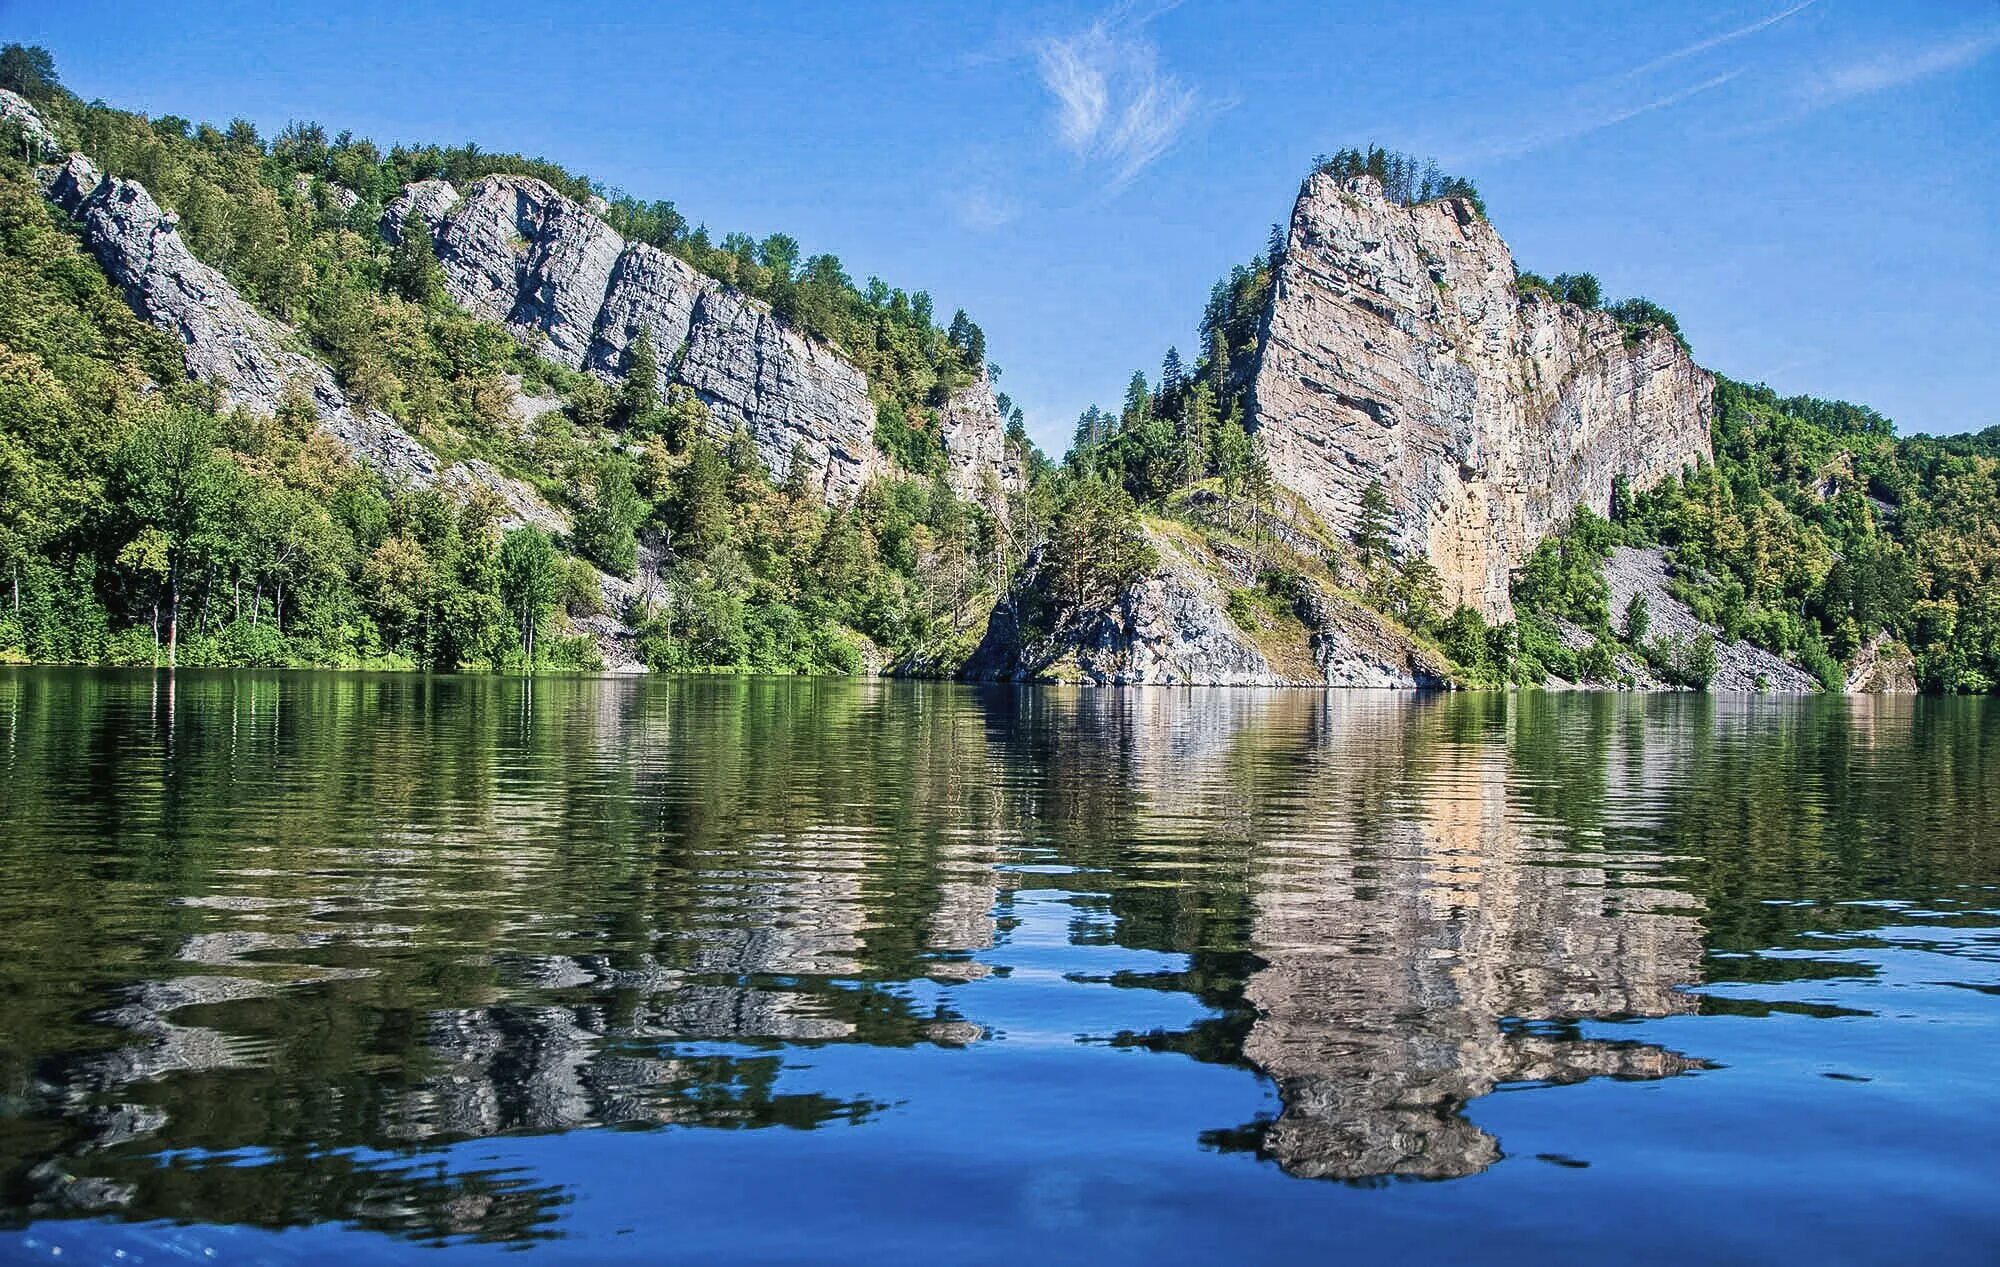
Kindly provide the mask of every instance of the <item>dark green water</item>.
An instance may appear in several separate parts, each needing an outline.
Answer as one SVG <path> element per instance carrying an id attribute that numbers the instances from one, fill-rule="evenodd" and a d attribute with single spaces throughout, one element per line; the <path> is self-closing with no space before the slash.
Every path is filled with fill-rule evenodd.
<path id="1" fill-rule="evenodd" d="M 2000 1241 L 2000 709 L 1979 701 L 1016 690 L 860 682 L 437 679 L 322 675 L 137 675 L 0 670 L 0 1260 L 83 1262 L 442 1260 L 527 1250 L 527 1261 L 812 1262 L 1662 1261 L 1989 1262 Z"/>

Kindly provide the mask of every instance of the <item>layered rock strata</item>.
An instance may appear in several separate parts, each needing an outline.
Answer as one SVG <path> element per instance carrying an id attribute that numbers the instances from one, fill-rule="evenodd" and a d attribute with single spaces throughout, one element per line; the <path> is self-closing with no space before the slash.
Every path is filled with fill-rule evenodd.
<path id="1" fill-rule="evenodd" d="M 983 371 L 975 382 L 952 393 L 939 413 L 939 439 L 946 457 L 946 478 L 954 493 L 996 512 L 1004 512 L 1006 496 L 1026 486 L 1027 476 L 1020 448 L 1009 442 L 992 383 Z"/>
<path id="2" fill-rule="evenodd" d="M 874 442 L 876 412 L 862 371 L 837 352 L 787 325 L 767 304 L 742 294 L 649 244 L 628 242 L 591 210 L 537 179 L 496 174 L 473 183 L 463 197 L 442 181 L 410 185 L 384 212 L 383 231 L 397 241 L 415 222 L 429 227 L 450 295 L 465 311 L 503 324 L 540 356 L 613 382 L 629 370 L 629 350 L 642 331 L 649 333 L 658 357 L 659 389 L 684 385 L 706 403 L 719 438 L 747 429 L 772 473 L 785 478 L 796 457 L 812 464 L 807 477 L 833 501 L 850 499 L 884 466 Z M 978 385 L 954 398 L 942 426 L 955 489 L 970 496 L 983 488 L 988 465 L 1002 488 L 1020 486 L 1019 464 L 1008 469 L 1003 424 L 985 386 L 985 408 L 979 408 Z"/>
<path id="3" fill-rule="evenodd" d="M 1167 532 L 1152 529 L 1148 535 L 1160 559 L 1154 570 L 1108 603 L 1073 612 L 1044 613 L 1038 565 L 1030 564 L 1011 593 L 996 606 L 983 639 L 966 666 L 965 675 L 979 680 L 1014 681 L 1066 680 L 1104 685 L 1329 686 L 1411 689 L 1449 686 L 1448 667 L 1375 613 L 1306 581 L 1290 613 L 1259 614 L 1257 605 L 1231 604 L 1232 591 L 1248 590 L 1258 582 L 1257 560 L 1237 557 Z"/>
<path id="4" fill-rule="evenodd" d="M 437 487 L 461 496 L 487 489 L 502 501 L 506 521 L 566 531 L 566 518 L 526 485 L 477 460 L 446 465 L 386 414 L 353 404 L 324 365 L 296 349 L 299 333 L 255 310 L 219 272 L 198 260 L 179 234 L 175 215 L 162 210 L 141 183 L 104 177 L 83 155 L 73 155 L 60 166 L 43 170 L 47 198 L 79 223 L 85 243 L 140 317 L 180 338 L 186 370 L 194 379 L 218 385 L 228 406 L 273 415 L 291 392 L 298 392 L 311 403 L 320 427 L 357 459 L 396 483 L 417 488 Z"/>
<path id="5" fill-rule="evenodd" d="M 1609 314 L 1518 292 L 1513 257 L 1491 224 L 1462 198 L 1407 207 L 1386 199 L 1374 179 L 1313 175 L 1302 188 L 1279 263 L 1252 387 L 1250 422 L 1276 480 L 1300 495 L 1336 531 L 1354 531 L 1367 486 L 1378 482 L 1389 499 L 1391 546 L 1400 557 L 1428 556 L 1443 576 L 1446 604 L 1466 603 L 1497 619 L 1510 615 L 1509 576 L 1541 539 L 1562 526 L 1579 503 L 1606 511 L 1618 476 L 1643 490 L 1709 453 L 1712 381 L 1671 333 L 1658 328 L 1631 338 Z"/>

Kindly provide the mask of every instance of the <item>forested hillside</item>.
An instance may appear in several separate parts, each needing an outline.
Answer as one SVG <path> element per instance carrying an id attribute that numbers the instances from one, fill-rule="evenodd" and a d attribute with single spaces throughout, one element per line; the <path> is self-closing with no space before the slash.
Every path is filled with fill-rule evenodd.
<path id="1" fill-rule="evenodd" d="M 1608 507 L 1576 507 L 1568 529 L 1544 541 L 1513 578 L 1514 619 L 1493 625 L 1474 610 L 1441 603 L 1438 573 L 1428 556 L 1389 548 L 1387 495 L 1379 483 L 1366 489 L 1352 530 L 1332 532 L 1275 481 L 1252 432 L 1246 400 L 1283 235 L 1275 225 L 1268 251 L 1216 283 L 1200 321 L 1201 353 L 1191 366 L 1171 347 L 1156 378 L 1135 370 L 1117 412 L 1090 407 L 1079 419 L 1061 479 L 1109 487 L 1097 501 L 1212 533 L 1220 519 L 1239 543 L 1257 547 L 1267 564 L 1257 598 L 1286 594 L 1306 566 L 1445 653 L 1467 685 L 1538 684 L 1549 681 L 1703 687 L 1715 676 L 1717 645 L 1735 642 L 1776 653 L 1827 690 L 1843 690 L 1848 666 L 1864 653 L 1908 654 L 1916 681 L 1927 691 L 1988 692 L 2000 683 L 2000 427 L 1970 436 L 1898 438 L 1892 422 L 1864 406 L 1795 397 L 1719 377 L 1714 394 L 1713 462 L 1702 461 L 1640 495 L 1618 482 Z M 1486 210 L 1470 182 L 1373 147 L 1320 160 L 1318 172 L 1375 177 L 1393 202 L 1457 199 L 1482 218 Z M 1521 294 L 1611 315 L 1630 342 L 1661 328 L 1686 345 L 1674 314 L 1643 296 L 1607 303 L 1594 275 L 1518 273 Z M 1604 570 L 1614 556 L 1641 557 L 1662 548 L 1672 568 L 1665 588 L 1708 628 L 1692 634 L 1660 629 L 1641 594 L 1615 610 Z M 1259 612 L 1247 595 L 1236 612 Z"/>
<path id="2" fill-rule="evenodd" d="M 1902 438 L 1873 410 L 1716 380 L 1708 458 L 1638 492 L 1622 479 L 1525 556 L 1498 617 L 1447 600 L 1437 563 L 1397 531 L 1398 489 L 1378 478 L 1337 525 L 1274 473 L 1256 388 L 1288 234 L 1214 285 L 1190 357 L 1170 347 L 1157 376 L 1135 371 L 1116 410 L 1086 409 L 1059 466 L 1033 452 L 1005 395 L 997 403 L 1022 479 L 989 497 L 955 491 L 940 434 L 949 400 L 993 376 L 982 331 L 962 310 L 941 327 L 928 294 L 851 281 L 833 255 L 805 256 L 787 235 L 713 237 L 670 204 L 620 197 L 550 162 L 459 146 L 389 149 L 305 123 L 265 139 L 252 126 L 143 118 L 68 94 L 40 49 L 0 51 L 0 85 L 29 101 L 60 145 L 146 187 L 196 254 L 328 367 L 355 406 L 389 414 L 443 462 L 474 460 L 536 489 L 565 523 L 550 530 L 518 522 L 494 496 L 414 489 L 367 467 L 319 428 L 309 399 L 288 399 L 271 415 L 229 406 L 216 384 L 189 382 L 175 337 L 140 319 L 36 181 L 43 152 L 18 118 L 0 132 L 0 660 L 129 664 L 368 666 L 443 669 L 602 668 L 607 645 L 656 670 L 959 673 L 1001 604 L 1010 636 L 1055 646 L 1109 620 L 1145 624 L 1145 586 L 1211 595 L 1174 616 L 1246 648 L 1248 680 L 1341 681 L 1439 673 L 1470 687 L 1562 682 L 1699 688 L 1721 679 L 1761 690 L 1791 680 L 1842 690 L 1855 663 L 1891 659 L 1927 690 L 1985 692 L 2000 684 L 2000 435 Z M 380 232 L 384 207 L 413 181 L 470 182 L 498 172 L 541 179 L 616 229 L 751 297 L 864 372 L 880 461 L 855 497 L 828 499 L 796 460 L 776 480 L 747 431 L 720 429 L 697 392 L 657 386 L 667 357 L 642 328 L 606 379 L 548 362 L 512 331 L 454 304 L 429 236 Z M 1590 274 L 1500 273 L 1506 304 L 1633 347 L 1687 345 L 1673 314 L 1645 297 L 1608 303 Z M 1359 181 L 1395 208 L 1446 208 L 1465 231 L 1493 240 L 1472 182 L 1375 147 L 1322 157 L 1309 180 Z M 1422 290 L 1448 295 L 1435 265 Z"/>
<path id="3" fill-rule="evenodd" d="M 65 145 L 142 184 L 171 212 L 192 248 L 267 314 L 294 325 L 357 405 L 388 412 L 443 459 L 478 458 L 533 485 L 571 516 L 573 530 L 554 542 L 530 526 L 500 534 L 495 507 L 398 489 L 359 468 L 316 432 L 304 401 L 271 419 L 221 410 L 216 394 L 184 381 L 173 339 L 139 322 L 35 186 L 28 144 L 3 146 L 5 312 L 0 312 L 0 562 L 8 571 L 0 657 L 120 663 L 380 665 L 411 667 L 590 667 L 596 654 L 575 628 L 598 617 L 608 594 L 595 570 L 636 580 L 636 610 L 605 614 L 637 625 L 636 650 L 651 667 L 843 672 L 902 658 L 941 663 L 969 639 L 1018 545 L 995 513 L 954 496 L 944 483 L 935 412 L 947 393 L 985 370 L 983 334 L 963 313 L 939 329 L 926 294 L 851 284 L 830 255 L 803 260 L 788 237 L 709 239 L 661 205 L 608 202 L 606 217 L 758 296 L 862 365 L 880 409 L 879 441 L 903 474 L 878 481 L 852 504 L 827 507 L 798 483 L 774 484 L 745 438 L 713 439 L 700 400 L 655 392 L 650 373 L 629 372 L 621 388 L 549 365 L 449 303 L 421 236 L 391 248 L 374 229 L 384 202 L 409 180 L 520 172 L 589 198 L 590 184 L 544 161 L 458 148 L 378 148 L 304 123 L 268 140 L 240 120 L 224 128 L 132 115 L 64 92 L 44 54 L 13 46 L 1 61 L 0 85 L 26 96 Z M 635 346 L 635 368 L 660 353 Z"/>

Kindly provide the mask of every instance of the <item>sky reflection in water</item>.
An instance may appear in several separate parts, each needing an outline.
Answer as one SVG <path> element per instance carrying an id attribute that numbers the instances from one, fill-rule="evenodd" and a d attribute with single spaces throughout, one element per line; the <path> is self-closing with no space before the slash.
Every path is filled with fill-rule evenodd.
<path id="1" fill-rule="evenodd" d="M 2000 710 L 1983 702 L 1020 690 L 862 682 L 518 680 L 16 671 L 0 675 L 0 1071 L 0 1258 L 139 1261 L 477 1257 L 525 1246 L 545 1261 L 1244 1260 L 1389 1254 L 1500 1259 L 1983 1261 L 2000 1242 L 1992 1056 L 2000 1031 Z"/>

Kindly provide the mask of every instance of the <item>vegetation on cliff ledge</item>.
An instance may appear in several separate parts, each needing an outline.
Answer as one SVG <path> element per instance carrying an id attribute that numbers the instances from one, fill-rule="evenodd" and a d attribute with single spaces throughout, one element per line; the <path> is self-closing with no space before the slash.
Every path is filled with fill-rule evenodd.
<path id="1" fill-rule="evenodd" d="M 962 501 L 946 483 L 934 414 L 944 395 L 984 370 L 985 336 L 963 312 L 939 328 L 927 295 L 850 282 L 831 255 L 803 259 L 787 236 L 711 238 L 667 203 L 609 198 L 610 223 L 758 296 L 862 365 L 880 410 L 876 439 L 901 472 L 830 508 L 799 480 L 774 483 L 747 436 L 716 442 L 701 402 L 682 390 L 659 398 L 648 372 L 613 387 L 534 359 L 502 330 L 452 308 L 421 239 L 392 251 L 373 231 L 382 203 L 408 180 L 518 172 L 587 198 L 596 187 L 546 161 L 459 148 L 375 146 L 307 124 L 267 141 L 241 120 L 223 129 L 85 104 L 59 87 L 45 53 L 9 46 L 0 76 L 110 172 L 138 177 L 178 217 L 190 245 L 265 311 L 296 325 L 358 403 L 390 412 L 444 459 L 480 458 L 535 485 L 572 517 L 568 535 L 501 529 L 498 504 L 395 489 L 349 460 L 298 399 L 268 418 L 222 409 L 214 390 L 185 381 L 174 340 L 138 320 L 38 190 L 20 147 L 0 145 L 0 659 L 144 664 L 591 667 L 597 653 L 579 630 L 604 614 L 636 625 L 636 648 L 652 667 L 848 673 L 885 662 L 945 672 L 964 660 L 993 604 L 1032 553 L 1058 607 L 1108 601 L 1153 565 L 1143 526 L 1186 525 L 1264 561 L 1259 585 L 1231 593 L 1231 613 L 1249 632 L 1265 628 L 1301 568 L 1447 655 L 1465 683 L 1615 682 L 1637 661 L 1662 680 L 1699 687 L 1714 671 L 1714 641 L 1661 639 L 1641 601 L 1613 611 L 1602 569 L 1616 546 L 1659 546 L 1672 560 L 1672 592 L 1721 633 L 1780 653 L 1835 687 L 1847 661 L 1885 635 L 1907 646 L 1926 689 L 1988 692 L 2000 680 L 2000 435 L 1903 439 L 1872 410 L 1718 380 L 1713 461 L 1638 496 L 1625 489 L 1538 548 L 1514 581 L 1515 620 L 1494 628 L 1469 609 L 1445 610 L 1435 568 L 1389 549 L 1385 498 L 1372 489 L 1352 534 L 1339 538 L 1274 483 L 1247 428 L 1249 389 L 1283 238 L 1215 284 L 1191 364 L 1169 348 L 1156 379 L 1135 371 L 1118 410 L 1086 409 L 1060 468 L 1034 454 L 1003 396 L 1031 478 L 1003 507 Z M 1317 171 L 1375 177 L 1398 202 L 1479 198 L 1469 183 L 1374 147 L 1321 159 Z M 1606 306 L 1593 276 L 1520 274 L 1521 293 L 1608 311 L 1632 337 L 1679 323 L 1643 298 Z M 636 579 L 629 609 L 608 613 L 601 572 Z M 659 354 L 642 338 L 630 355 L 641 370 Z"/>
<path id="2" fill-rule="evenodd" d="M 964 314 L 939 329 L 925 295 L 848 283 L 830 255 L 803 261 L 780 234 L 755 247 L 636 224 L 629 204 L 610 218 L 756 294 L 855 356 L 904 438 L 905 477 L 880 480 L 852 504 L 829 508 L 800 484 L 774 485 L 747 439 L 711 441 L 704 406 L 683 391 L 660 400 L 644 374 L 615 389 L 533 358 L 499 327 L 467 317 L 445 299 L 435 260 L 417 246 L 392 251 L 374 232 L 382 203 L 408 180 L 518 172 L 587 198 L 589 185 L 547 162 L 465 148 L 377 147 L 303 123 L 268 141 L 242 120 L 223 128 L 131 114 L 67 94 L 45 53 L 11 46 L 0 68 L 63 137 L 111 173 L 138 178 L 178 220 L 191 247 L 264 311 L 296 325 L 356 403 L 391 413 L 446 461 L 477 457 L 540 488 L 575 524 L 564 541 L 500 532 L 497 505 L 392 489 L 319 434 L 303 399 L 266 418 L 222 410 L 212 390 L 186 382 L 175 340 L 139 321 L 37 188 L 22 145 L 0 145 L 0 659 L 141 664 L 591 667 L 593 642 L 567 631 L 600 616 L 606 593 L 596 570 L 639 578 L 634 609 L 607 614 L 638 623 L 637 648 L 654 667 L 848 673 L 885 659 L 945 657 L 968 644 L 1021 544 L 999 517 L 952 494 L 936 459 L 934 406 L 983 368 L 984 336 Z M 547 406 L 527 416 L 520 400 L 539 394 Z"/>

